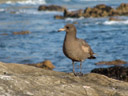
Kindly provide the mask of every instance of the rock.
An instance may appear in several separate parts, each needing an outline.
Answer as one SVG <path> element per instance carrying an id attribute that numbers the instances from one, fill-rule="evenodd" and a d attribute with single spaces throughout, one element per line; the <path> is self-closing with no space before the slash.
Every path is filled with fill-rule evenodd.
<path id="1" fill-rule="evenodd" d="M 65 19 L 65 17 L 64 16 L 56 15 L 53 17 L 56 19 Z"/>
<path id="2" fill-rule="evenodd" d="M 57 72 L 50 70 L 46 70 L 39 68 L 33 67 L 35 66 L 30 66 L 23 64 L 6 63 L 0 62 L 0 95 L 3 96 L 127 96 L 128 92 L 128 83 L 126 82 L 121 81 L 109 78 L 109 77 L 102 75 L 94 73 L 85 74 L 83 77 L 75 76 L 71 73 Z"/>
<path id="3" fill-rule="evenodd" d="M 83 10 L 82 9 L 74 11 L 68 11 L 66 8 L 64 11 L 64 17 L 65 17 L 78 18 L 83 16 Z"/>
<path id="4" fill-rule="evenodd" d="M 1 34 L 0 35 L 8 35 L 8 33 L 3 33 Z"/>
<path id="5" fill-rule="evenodd" d="M 96 63 L 97 65 L 101 64 L 112 65 L 117 65 L 128 64 L 128 62 L 118 59 L 117 60 L 109 61 L 103 61 Z"/>
<path id="6" fill-rule="evenodd" d="M 92 70 L 91 72 L 93 73 L 97 73 L 105 75 L 111 78 L 117 79 L 120 80 L 127 81 L 128 83 L 128 67 L 116 66 L 108 68 L 97 68 Z"/>
<path id="7" fill-rule="evenodd" d="M 50 60 L 46 60 L 40 63 L 34 64 L 29 64 L 27 65 L 34 66 L 40 68 L 48 69 L 51 70 L 55 68 L 55 67 Z"/>
<path id="8" fill-rule="evenodd" d="M 13 32 L 14 35 L 22 35 L 32 33 L 29 31 L 23 31 L 19 32 Z"/>
<path id="9" fill-rule="evenodd" d="M 51 11 L 63 11 L 67 8 L 61 6 L 55 5 L 48 5 L 50 6 L 44 5 L 40 5 L 38 9 L 38 11 L 48 11 L 46 10 Z"/>
<path id="10" fill-rule="evenodd" d="M 104 4 L 99 4 L 101 5 L 97 5 L 93 8 L 101 9 L 100 10 L 108 12 L 112 9 L 111 7 Z"/>
<path id="11" fill-rule="evenodd" d="M 125 21 L 125 19 L 122 19 L 114 17 L 110 17 L 109 20 L 110 21 Z"/>
<path id="12" fill-rule="evenodd" d="M 93 8 L 91 8 L 89 7 L 84 10 L 84 12 L 83 16 L 86 17 L 104 17 L 109 15 L 108 12 L 111 12 L 109 11 L 113 9 L 109 6 L 103 5 L 105 4 L 99 4 L 101 5 L 97 5 Z"/>
<path id="13" fill-rule="evenodd" d="M 128 15 L 128 4 L 127 3 L 124 3 L 120 4 L 120 6 L 115 9 L 118 11 L 119 15 Z"/>
<path id="14" fill-rule="evenodd" d="M 64 11 L 64 15 L 59 17 L 60 16 L 56 16 L 54 17 L 58 19 L 59 18 L 65 19 L 64 18 L 72 17 L 70 18 L 88 17 L 93 17 L 93 18 L 97 17 L 101 17 L 114 16 L 123 16 L 121 15 L 127 16 L 128 14 L 128 4 L 127 3 L 123 3 L 118 7 L 116 9 L 111 7 L 112 6 L 108 6 L 104 4 L 97 5 L 92 8 L 88 7 L 84 10 L 80 9 L 81 10 L 72 11 L 68 11 L 65 7 Z"/>

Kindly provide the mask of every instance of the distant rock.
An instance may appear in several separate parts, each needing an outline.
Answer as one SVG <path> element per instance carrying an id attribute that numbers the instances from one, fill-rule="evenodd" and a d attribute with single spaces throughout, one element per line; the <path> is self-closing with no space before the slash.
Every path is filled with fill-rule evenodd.
<path id="1" fill-rule="evenodd" d="M 113 9 L 111 7 L 104 4 L 99 4 L 101 5 L 97 5 L 93 8 L 89 8 L 89 7 L 84 10 L 83 16 L 86 17 L 102 17 L 110 15 L 107 13 L 111 12 L 109 11 Z"/>
<path id="2" fill-rule="evenodd" d="M 71 73 L 57 72 L 50 70 L 46 70 L 39 68 L 33 67 L 35 66 L 30 66 L 23 64 L 6 63 L 0 62 L 0 96 L 127 96 L 128 92 L 128 83 L 126 82 L 121 81 L 109 78 L 106 76 L 94 73 L 85 74 L 84 76 L 80 77 L 79 76 L 75 76 Z"/>
<path id="3" fill-rule="evenodd" d="M 110 21 L 124 21 L 126 20 L 114 17 L 110 17 L 109 20 Z"/>
<path id="4" fill-rule="evenodd" d="M 13 32 L 13 35 L 19 35 L 30 34 L 32 32 L 28 31 L 21 31 L 19 32 Z"/>
<path id="5" fill-rule="evenodd" d="M 38 9 L 38 11 L 63 11 L 67 8 L 61 6 L 55 5 L 40 5 Z"/>
<path id="6" fill-rule="evenodd" d="M 65 17 L 64 16 L 56 15 L 53 17 L 56 19 L 65 19 Z"/>
<path id="7" fill-rule="evenodd" d="M 50 69 L 51 70 L 55 68 L 55 67 L 50 60 L 46 60 L 40 63 L 34 64 L 29 64 L 27 65 L 34 66 L 39 68 Z"/>
<path id="8" fill-rule="evenodd" d="M 108 76 L 108 77 L 120 80 L 127 81 L 128 83 L 128 67 L 116 66 L 108 68 L 97 68 L 92 70 L 91 72 L 94 73 L 102 74 Z"/>
<path id="9" fill-rule="evenodd" d="M 119 15 L 128 15 L 128 3 L 123 3 L 121 4 L 120 5 L 120 6 L 115 9 L 118 11 Z"/>
<path id="10" fill-rule="evenodd" d="M 100 4 L 93 7 L 94 8 L 87 7 L 86 9 L 82 10 L 82 9 L 74 11 L 69 11 L 66 9 L 65 9 L 63 14 L 65 15 L 61 16 L 61 19 L 70 17 L 73 18 L 86 17 L 84 18 L 89 17 L 93 17 L 93 18 L 97 17 L 95 18 L 99 17 L 103 17 L 114 16 L 128 16 L 128 4 L 127 3 L 123 3 L 121 4 L 120 5 L 120 6 L 116 8 L 112 8 L 111 6 L 108 6 L 104 4 Z M 57 19 L 59 18 L 56 18 L 56 15 L 55 18 Z"/>
<path id="11" fill-rule="evenodd" d="M 67 17 L 78 18 L 83 16 L 83 10 L 82 9 L 74 11 L 69 11 L 65 9 L 64 12 L 64 17 Z"/>
<path id="12" fill-rule="evenodd" d="M 8 35 L 8 33 L 3 33 L 1 34 L 0 35 Z"/>
<path id="13" fill-rule="evenodd" d="M 99 65 L 101 64 L 110 65 L 117 65 L 128 64 L 128 62 L 118 59 L 117 60 L 109 61 L 102 61 L 95 64 Z"/>

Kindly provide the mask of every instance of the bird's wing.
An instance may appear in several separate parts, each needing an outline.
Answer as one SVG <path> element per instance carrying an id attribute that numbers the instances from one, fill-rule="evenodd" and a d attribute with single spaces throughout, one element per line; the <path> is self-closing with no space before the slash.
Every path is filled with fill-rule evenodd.
<path id="1" fill-rule="evenodd" d="M 80 40 L 83 51 L 89 54 L 90 56 L 91 57 L 95 57 L 93 56 L 94 54 L 94 53 L 90 46 L 85 40 L 81 39 L 78 40 Z"/>

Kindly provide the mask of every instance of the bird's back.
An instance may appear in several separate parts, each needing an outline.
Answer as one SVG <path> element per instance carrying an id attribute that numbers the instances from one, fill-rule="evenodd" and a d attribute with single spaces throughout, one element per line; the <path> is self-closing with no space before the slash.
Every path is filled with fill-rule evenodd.
<path id="1" fill-rule="evenodd" d="M 90 47 L 84 40 L 76 38 L 75 40 L 70 40 L 72 39 L 68 40 L 65 39 L 65 41 L 63 45 L 63 51 L 66 56 L 74 61 L 82 61 L 90 57 L 92 55 L 89 55 L 93 52 L 92 51 Z"/>

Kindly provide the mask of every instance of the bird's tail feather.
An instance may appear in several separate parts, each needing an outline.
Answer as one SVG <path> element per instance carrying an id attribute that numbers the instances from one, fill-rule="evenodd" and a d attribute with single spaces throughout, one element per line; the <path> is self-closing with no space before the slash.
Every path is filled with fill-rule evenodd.
<path id="1" fill-rule="evenodd" d="M 89 57 L 87 58 L 89 59 L 96 59 L 96 57 L 92 55 Z"/>

